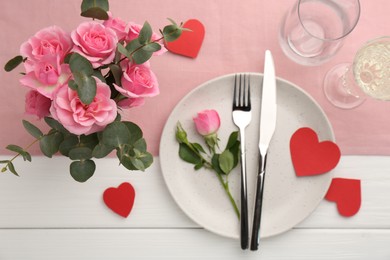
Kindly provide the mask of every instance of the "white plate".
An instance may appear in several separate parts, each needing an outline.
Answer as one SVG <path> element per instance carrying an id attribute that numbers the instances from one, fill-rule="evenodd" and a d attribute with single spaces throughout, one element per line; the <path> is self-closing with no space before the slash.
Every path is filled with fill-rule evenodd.
<path id="1" fill-rule="evenodd" d="M 229 201 L 213 172 L 203 169 L 195 171 L 192 165 L 181 160 L 178 155 L 178 144 L 175 138 L 176 125 L 179 120 L 188 134 L 189 141 L 203 142 L 196 132 L 192 118 L 200 111 L 206 109 L 214 109 L 219 112 L 221 120 L 221 127 L 218 133 L 221 141 L 220 146 L 225 147 L 229 134 L 237 130 L 232 121 L 231 115 L 234 73 L 214 79 L 203 84 L 189 93 L 179 102 L 170 115 L 163 130 L 160 146 L 160 161 L 165 182 L 172 196 L 181 209 L 194 221 L 206 229 L 223 236 L 234 238 L 239 238 L 239 221 L 233 210 Z M 285 232 L 295 226 L 309 215 L 317 206 L 324 197 L 329 186 L 332 177 L 331 173 L 310 177 L 297 177 L 293 168 L 289 151 L 289 144 L 290 138 L 295 131 L 301 127 L 309 127 L 316 131 L 320 140 L 334 140 L 333 132 L 330 124 L 324 113 L 315 101 L 307 94 L 291 83 L 277 78 L 277 107 L 278 111 L 276 131 L 269 149 L 264 192 L 262 218 L 260 236 L 264 238 Z M 262 79 L 262 74 L 256 73 L 251 73 L 252 121 L 246 130 L 247 138 L 248 192 L 250 215 L 249 222 L 252 226 L 253 205 L 258 159 L 259 114 Z M 239 208 L 240 167 L 236 167 L 229 177 L 229 185 Z"/>

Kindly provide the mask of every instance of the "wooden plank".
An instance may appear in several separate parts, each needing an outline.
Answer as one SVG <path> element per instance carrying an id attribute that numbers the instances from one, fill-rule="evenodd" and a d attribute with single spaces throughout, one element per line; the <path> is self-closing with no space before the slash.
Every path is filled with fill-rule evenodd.
<path id="1" fill-rule="evenodd" d="M 390 259 L 390 230 L 292 230 L 281 236 L 265 239 L 261 243 L 260 250 L 256 252 L 244 251 L 240 249 L 238 240 L 229 239 L 216 236 L 202 229 L 77 229 L 22 229 L 14 230 L 2 229 L 0 233 L 0 260 L 17 260 L 22 259 L 37 260 L 54 259 L 58 260 L 113 259 L 220 259 L 228 260 L 239 259 L 261 259 L 274 260 L 279 259 L 300 260 L 327 260 L 331 259 L 356 260 L 383 260 Z"/>
<path id="2" fill-rule="evenodd" d="M 49 228 L 61 227 L 70 228 L 97 228 L 162 227 L 198 227 L 195 223 L 188 219 L 175 203 L 169 193 L 161 175 L 158 158 L 155 158 L 155 162 L 152 167 L 145 172 L 129 172 L 119 166 L 116 159 L 112 158 L 97 161 L 98 169 L 92 179 L 85 183 L 76 183 L 68 173 L 69 162 L 66 158 L 58 157 L 51 159 L 40 157 L 34 157 L 32 163 L 25 163 L 21 161 L 17 163 L 21 177 L 16 177 L 10 174 L 0 175 L 0 228 Z M 390 220 L 390 157 L 374 156 L 344 156 L 335 172 L 336 176 L 362 179 L 363 202 L 360 212 L 352 218 L 344 218 L 339 216 L 334 203 L 323 201 L 310 217 L 298 226 L 304 228 L 326 227 L 331 228 L 390 228 Z M 116 186 L 125 181 L 130 181 L 134 186 L 137 193 L 136 202 L 129 218 L 123 219 L 107 209 L 101 199 L 103 191 L 108 187 Z M 6 159 L 2 155 L 0 159 Z"/>

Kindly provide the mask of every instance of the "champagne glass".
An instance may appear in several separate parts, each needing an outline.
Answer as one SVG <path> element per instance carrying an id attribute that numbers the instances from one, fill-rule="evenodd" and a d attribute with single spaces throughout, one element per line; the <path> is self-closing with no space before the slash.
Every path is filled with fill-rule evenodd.
<path id="1" fill-rule="evenodd" d="M 346 63 L 337 65 L 330 70 L 326 75 L 324 81 L 324 91 L 325 95 L 330 102 L 337 107 L 345 109 L 351 109 L 361 105 L 368 96 L 376 99 L 390 101 L 390 36 L 384 36 L 366 42 L 357 52 L 352 64 Z"/>
<path id="2" fill-rule="evenodd" d="M 335 55 L 342 45 L 344 38 L 351 33 L 357 24 L 360 16 L 360 4 L 359 0 L 298 0 L 295 4 L 286 14 L 282 22 L 279 33 L 279 39 L 280 45 L 284 53 L 292 60 L 299 64 L 312 66 L 319 65 L 327 61 Z"/>

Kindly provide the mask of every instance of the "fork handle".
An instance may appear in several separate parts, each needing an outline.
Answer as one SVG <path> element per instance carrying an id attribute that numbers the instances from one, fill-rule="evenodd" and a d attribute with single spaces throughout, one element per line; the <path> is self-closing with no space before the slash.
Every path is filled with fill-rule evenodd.
<path id="1" fill-rule="evenodd" d="M 245 153 L 246 153 L 244 128 L 240 131 L 240 139 L 241 145 L 240 143 L 241 167 L 241 204 L 240 227 L 240 236 L 241 248 L 244 250 L 248 248 L 249 246 L 249 231 L 248 216 L 247 193 L 247 188 L 246 165 L 246 157 Z"/>
<path id="2" fill-rule="evenodd" d="M 267 153 L 264 154 L 266 155 L 260 155 L 259 166 L 259 172 L 257 178 L 256 191 L 255 204 L 255 208 L 253 220 L 252 232 L 251 241 L 251 245 L 250 250 L 254 251 L 258 250 L 259 243 L 260 237 L 260 227 L 262 211 L 263 193 L 264 188 L 265 170 L 266 165 Z"/>

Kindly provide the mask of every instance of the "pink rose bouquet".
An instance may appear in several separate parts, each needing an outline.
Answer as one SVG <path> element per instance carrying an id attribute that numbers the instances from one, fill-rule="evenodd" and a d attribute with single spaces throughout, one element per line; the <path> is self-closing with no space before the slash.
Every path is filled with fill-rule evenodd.
<path id="1" fill-rule="evenodd" d="M 25 97 L 27 114 L 34 115 L 40 119 L 44 118 L 50 129 L 46 134 L 28 121 L 23 120 L 24 127 L 35 139 L 32 144 L 38 142 L 43 154 L 50 157 L 58 153 L 71 158 L 70 174 L 76 181 L 83 182 L 89 179 L 95 172 L 95 164 L 92 158 L 102 158 L 115 151 L 120 163 L 129 170 L 145 170 L 153 161 L 153 157 L 146 149 L 146 143 L 142 135 L 142 130 L 134 123 L 121 120 L 119 110 L 143 105 L 146 99 L 158 95 L 160 91 L 156 75 L 152 71 L 149 60 L 153 56 L 158 56 L 167 51 L 163 43 L 176 40 L 184 29 L 173 21 L 157 34 L 147 22 L 141 25 L 114 17 L 109 10 L 108 0 L 97 1 L 83 0 L 81 4 L 81 15 L 94 20 L 80 23 L 72 32 L 66 32 L 58 26 L 52 26 L 42 29 L 21 45 L 19 55 L 9 61 L 5 66 L 5 71 L 11 71 L 23 62 L 24 71 L 20 81 L 21 85 L 29 89 Z M 31 162 L 31 156 L 26 149 L 16 145 L 8 145 L 7 149 L 17 153 L 11 160 L 0 161 L 4 165 L 2 172 L 9 171 L 17 175 L 13 161 L 18 155 Z"/>

